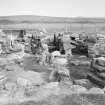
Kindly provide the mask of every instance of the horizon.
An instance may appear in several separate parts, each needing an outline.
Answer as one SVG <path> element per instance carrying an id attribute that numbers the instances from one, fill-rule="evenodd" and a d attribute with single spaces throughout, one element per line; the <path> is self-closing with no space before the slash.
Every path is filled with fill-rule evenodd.
<path id="1" fill-rule="evenodd" d="M 105 17 L 105 8 L 104 3 L 105 5 L 105 0 L 0 0 L 0 16 L 14 16 L 18 15 L 16 16 L 23 15 L 36 15 L 41 16 L 58 17 L 74 17 L 72 18 L 77 17 L 86 17 L 93 18 L 91 17 L 95 18 L 98 17 L 100 18 Z"/>
<path id="2" fill-rule="evenodd" d="M 54 18 L 52 17 L 57 18 L 105 18 L 105 17 L 92 17 L 86 16 L 88 17 L 82 16 L 76 16 L 72 17 L 74 16 L 68 17 L 61 16 L 63 17 L 56 16 L 52 16 L 42 15 L 30 14 L 26 14 L 22 15 L 18 14 L 16 15 L 6 15 L 0 16 L 1 17 L 6 17 L 19 16 L 33 16 L 46 17 L 50 17 Z"/>

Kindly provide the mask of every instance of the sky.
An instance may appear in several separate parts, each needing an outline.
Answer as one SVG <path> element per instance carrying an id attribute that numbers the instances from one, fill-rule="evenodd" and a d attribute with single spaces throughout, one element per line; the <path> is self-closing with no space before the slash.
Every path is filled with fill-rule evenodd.
<path id="1" fill-rule="evenodd" d="M 105 0 L 0 0 L 0 16 L 17 15 L 37 15 L 46 16 L 63 17 L 105 17 Z"/>

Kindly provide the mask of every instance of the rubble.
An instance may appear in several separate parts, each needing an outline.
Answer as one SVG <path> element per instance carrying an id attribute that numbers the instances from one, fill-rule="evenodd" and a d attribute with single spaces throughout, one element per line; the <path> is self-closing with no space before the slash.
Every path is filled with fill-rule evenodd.
<path id="1" fill-rule="evenodd" d="M 99 78 L 96 74 L 92 73 L 90 73 L 87 75 L 87 79 L 88 79 L 93 83 L 100 87 L 101 88 L 103 88 L 105 85 L 105 81 L 101 78 Z"/>
<path id="2" fill-rule="evenodd" d="M 104 89 L 98 88 L 93 85 L 92 88 L 88 88 L 88 86 L 93 78 L 91 77 L 94 77 L 96 81 L 94 82 L 98 82 L 101 84 L 105 87 L 105 81 L 104 83 L 105 75 L 105 58 L 103 57 L 97 58 L 93 58 L 91 63 L 91 59 L 87 57 L 87 52 L 85 52 L 85 56 L 81 56 L 77 57 L 72 52 L 72 46 L 68 44 L 70 44 L 69 35 L 67 38 L 63 36 L 63 38 L 61 34 L 58 34 L 57 38 L 54 34 L 54 39 L 51 39 L 49 43 L 47 43 L 47 40 L 41 41 L 40 37 L 36 35 L 36 36 L 32 35 L 29 39 L 28 36 L 22 37 L 22 39 L 17 39 L 20 41 L 15 43 L 15 41 L 11 44 L 16 44 L 13 46 L 14 45 L 10 45 L 4 50 L 3 50 L 6 55 L 5 58 L 2 52 L 0 58 L 0 96 L 6 94 L 6 97 L 10 97 L 12 101 L 15 97 L 18 101 L 19 100 L 31 98 L 40 100 L 41 98 L 50 96 L 51 95 L 61 95 L 65 93 L 72 94 L 104 94 Z M 74 40 L 74 43 L 78 51 L 80 50 L 84 51 L 85 50 L 83 49 L 88 50 L 89 57 L 92 53 L 91 49 L 92 50 L 96 49 L 93 53 L 93 57 L 100 55 L 101 50 L 103 52 L 103 48 L 98 52 L 97 46 L 92 43 L 97 43 L 96 38 L 95 40 L 90 38 L 91 39 L 86 40 L 87 37 L 82 38 L 85 40 L 80 40 L 78 36 L 76 38 L 76 43 Z M 86 76 L 80 77 L 78 75 L 79 79 L 71 78 L 71 71 L 73 66 L 78 68 L 78 72 L 80 72 L 79 67 L 83 67 L 84 73 Z M 87 76 L 86 71 L 86 67 L 87 67 L 90 66 L 91 70 L 89 71 L 90 75 Z M 30 51 L 26 51 L 25 52 L 27 44 L 29 48 L 28 50 Z M 76 71 L 73 75 L 77 76 Z M 99 81 L 96 80 L 98 77 Z M 71 68 L 67 67 L 69 65 Z M 91 79 L 89 79 L 89 76 L 90 76 Z M 61 39 L 64 38 L 64 40 Z"/>
<path id="3" fill-rule="evenodd" d="M 103 57 L 99 57 L 97 58 L 93 58 L 92 62 L 91 63 L 91 71 L 88 75 L 88 79 L 89 79 L 93 82 L 94 82 L 98 85 L 102 86 L 102 88 L 105 84 L 104 79 L 105 72 L 105 68 L 104 65 L 105 67 L 104 62 L 105 62 Z"/>

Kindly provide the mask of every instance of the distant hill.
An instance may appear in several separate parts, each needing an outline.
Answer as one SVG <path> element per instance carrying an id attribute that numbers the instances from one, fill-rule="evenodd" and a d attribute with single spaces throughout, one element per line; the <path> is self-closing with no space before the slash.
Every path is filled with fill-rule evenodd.
<path id="1" fill-rule="evenodd" d="M 16 22 L 8 19 L 1 19 L 0 22 L 0 24 L 4 24 L 2 25 L 7 24 L 14 24 Z"/>
<path id="2" fill-rule="evenodd" d="M 79 17 L 72 18 L 60 17 L 52 17 L 44 16 L 30 15 L 19 15 L 15 16 L 1 16 L 0 18 L 0 22 L 1 26 L 3 24 L 10 24 L 25 23 L 29 23 L 27 24 L 34 23 L 105 23 L 105 18 L 93 18 Z"/>

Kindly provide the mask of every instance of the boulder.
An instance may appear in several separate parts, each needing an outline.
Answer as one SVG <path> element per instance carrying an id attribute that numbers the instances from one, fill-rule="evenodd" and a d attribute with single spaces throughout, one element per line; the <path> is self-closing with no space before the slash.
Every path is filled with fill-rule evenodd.
<path id="1" fill-rule="evenodd" d="M 83 55 L 82 55 L 78 58 L 82 59 L 86 59 L 87 57 Z"/>
<path id="2" fill-rule="evenodd" d="M 84 66 L 90 66 L 90 63 L 92 62 L 88 61 L 81 61 L 80 60 L 79 65 Z"/>
<path id="3" fill-rule="evenodd" d="M 92 89 L 88 90 L 88 94 L 104 94 L 104 90 L 103 89 L 94 87 L 95 88 L 90 88 Z"/>
<path id="4" fill-rule="evenodd" d="M 63 67 L 59 67 L 61 68 L 57 68 L 57 70 L 53 70 L 50 75 L 49 78 L 50 81 L 60 81 L 66 79 L 70 79 L 70 75 L 69 70 Z"/>
<path id="5" fill-rule="evenodd" d="M 0 66 L 2 66 L 6 65 L 8 61 L 7 60 L 6 58 L 0 58 Z"/>
<path id="6" fill-rule="evenodd" d="M 86 88 L 79 85 L 72 85 L 70 88 L 70 90 L 74 93 L 86 93 L 87 91 L 87 89 Z"/>
<path id="7" fill-rule="evenodd" d="M 88 43 L 96 43 L 97 40 L 95 35 L 90 35 L 92 36 L 88 36 Z"/>
<path id="8" fill-rule="evenodd" d="M 100 78 L 94 73 L 88 73 L 87 76 L 88 79 L 93 83 L 99 86 L 100 87 L 104 87 L 105 85 L 105 80 L 104 80 Z"/>
<path id="9" fill-rule="evenodd" d="M 54 70 L 53 70 L 50 75 L 49 78 L 49 80 L 53 82 L 57 81 L 58 72 Z"/>
<path id="10" fill-rule="evenodd" d="M 52 83 L 47 83 L 47 84 L 41 87 L 39 91 L 40 91 L 44 94 L 41 96 L 46 95 L 52 95 L 50 94 L 55 95 L 59 95 L 60 91 L 59 84 L 58 82 L 50 82 Z"/>
<path id="11" fill-rule="evenodd" d="M 71 63 L 69 64 L 76 66 L 90 66 L 90 64 L 91 62 L 87 60 L 74 60 L 69 62 Z"/>
<path id="12" fill-rule="evenodd" d="M 73 83 L 70 79 L 68 80 L 67 78 L 65 79 L 60 82 L 60 86 L 62 87 L 66 87 L 64 86 L 69 87 L 73 85 Z"/>
<path id="13" fill-rule="evenodd" d="M 105 80 L 105 73 L 97 73 L 97 76 Z"/>
<path id="14" fill-rule="evenodd" d="M 100 57 L 98 58 L 94 58 L 91 63 L 91 68 L 95 70 L 94 71 L 104 72 L 105 71 L 105 67 L 101 65 L 103 65 L 103 61 Z M 100 61 L 100 59 L 101 59 L 101 60 Z"/>
<path id="15" fill-rule="evenodd" d="M 5 66 L 5 70 L 10 71 L 22 71 L 23 69 L 16 64 L 10 64 Z"/>
<path id="16" fill-rule="evenodd" d="M 35 72 L 31 71 L 24 71 L 20 73 L 18 77 L 24 80 L 23 81 L 25 80 L 26 83 L 24 84 L 28 83 L 28 81 L 32 83 L 30 84 L 37 85 L 41 85 L 47 82 L 46 78 L 48 78 L 46 74 L 44 73 Z M 20 84 L 22 84 L 21 81 Z"/>
<path id="17" fill-rule="evenodd" d="M 96 60 L 98 60 L 98 64 L 101 66 L 105 67 L 105 58 L 104 57 L 100 57 Z"/>
<path id="18" fill-rule="evenodd" d="M 60 71 L 59 69 L 58 72 L 58 73 L 63 75 L 67 77 L 70 77 L 70 73 L 69 69 L 68 69 L 65 67 L 61 67 Z"/>
<path id="19" fill-rule="evenodd" d="M 65 58 L 56 57 L 53 61 L 53 64 L 57 66 L 58 65 L 66 65 L 67 63 L 67 59 Z"/>
<path id="20" fill-rule="evenodd" d="M 81 79 L 77 80 L 74 80 L 74 83 L 77 85 L 85 85 L 89 83 L 89 80 L 87 79 Z"/>
<path id="21" fill-rule="evenodd" d="M 61 55 L 59 51 L 55 51 L 53 52 L 52 53 L 53 58 L 54 57 L 59 56 Z"/>
<path id="22" fill-rule="evenodd" d="M 5 82 L 7 78 L 4 72 L 0 72 L 0 88 L 2 88 L 4 83 L 5 83 Z"/>
<path id="23" fill-rule="evenodd" d="M 70 64 L 75 66 L 79 66 L 79 61 L 70 61 Z"/>
<path id="24" fill-rule="evenodd" d="M 105 72 L 105 67 L 97 65 L 94 65 L 92 68 L 94 72 Z"/>
<path id="25" fill-rule="evenodd" d="M 70 58 L 73 56 L 72 53 L 71 49 L 67 49 L 66 52 L 66 56 Z"/>
<path id="26" fill-rule="evenodd" d="M 16 90 L 17 87 L 16 83 L 9 81 L 5 83 L 5 88 L 10 91 Z"/>
<path id="27" fill-rule="evenodd" d="M 17 79 L 17 83 L 18 85 L 26 87 L 32 84 L 31 81 L 30 81 L 27 79 L 20 77 L 18 78 Z"/>
<path id="28" fill-rule="evenodd" d="M 51 83 L 47 83 L 44 87 L 45 88 L 53 88 L 58 87 L 59 83 L 60 82 L 49 82 Z"/>

